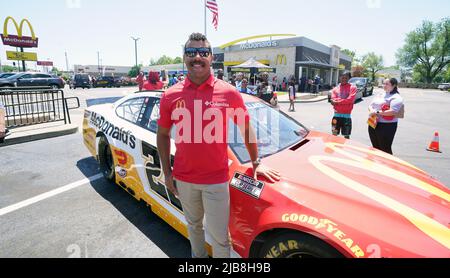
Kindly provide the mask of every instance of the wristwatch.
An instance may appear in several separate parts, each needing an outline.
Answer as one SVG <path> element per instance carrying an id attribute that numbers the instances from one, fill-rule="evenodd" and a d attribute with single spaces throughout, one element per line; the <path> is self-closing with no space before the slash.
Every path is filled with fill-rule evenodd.
<path id="1" fill-rule="evenodd" d="M 261 163 L 261 158 L 258 158 L 254 161 L 252 161 L 253 166 L 259 166 Z"/>

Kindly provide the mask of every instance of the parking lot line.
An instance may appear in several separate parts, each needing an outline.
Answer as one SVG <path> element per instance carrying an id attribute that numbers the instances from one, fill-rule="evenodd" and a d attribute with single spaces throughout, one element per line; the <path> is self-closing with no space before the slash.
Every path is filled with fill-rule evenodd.
<path id="1" fill-rule="evenodd" d="M 87 178 L 83 179 L 64 186 L 58 188 L 36 196 L 20 202 L 6 207 L 1 209 L 0 210 L 0 216 L 2 216 L 17 210 L 46 199 L 57 195 L 73 189 L 80 186 L 99 179 L 103 177 L 101 173 Z"/>

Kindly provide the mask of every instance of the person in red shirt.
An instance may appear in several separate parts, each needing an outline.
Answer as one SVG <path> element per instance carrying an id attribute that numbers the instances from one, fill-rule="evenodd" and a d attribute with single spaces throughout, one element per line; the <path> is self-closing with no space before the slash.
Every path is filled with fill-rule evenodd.
<path id="1" fill-rule="evenodd" d="M 160 81 L 160 77 L 158 72 L 150 71 L 148 76 L 148 80 L 144 82 L 144 84 L 143 88 L 148 91 L 159 90 L 161 90 L 162 89 L 164 85 L 163 82 Z"/>
<path id="2" fill-rule="evenodd" d="M 139 87 L 139 91 L 142 91 L 143 90 L 144 82 L 144 74 L 141 70 L 136 78 L 136 82 L 137 82 Z"/>
<path id="3" fill-rule="evenodd" d="M 334 115 L 332 121 L 332 131 L 333 135 L 337 136 L 341 133 L 345 138 L 349 139 L 351 134 L 352 126 L 352 122 L 351 115 L 357 91 L 357 86 L 347 82 L 351 79 L 351 73 L 347 71 L 341 75 L 341 83 L 336 87 L 332 91 L 331 99 L 331 103 L 334 108 Z"/>
<path id="4" fill-rule="evenodd" d="M 158 121 L 157 146 L 165 179 L 165 185 L 173 194 L 179 197 L 188 226 L 188 231 L 193 257 L 207 257 L 203 224 L 203 219 L 206 215 L 206 222 L 212 241 L 213 257 L 229 257 L 231 244 L 228 231 L 229 219 L 229 186 L 227 145 L 228 121 L 230 116 L 239 127 L 253 165 L 254 179 L 259 175 L 264 176 L 271 181 L 280 180 L 280 174 L 276 171 L 265 167 L 259 159 L 255 133 L 249 122 L 249 116 L 243 100 L 237 89 L 226 82 L 216 78 L 211 73 L 212 55 L 211 46 L 206 37 L 199 33 L 192 33 L 185 45 L 184 60 L 188 70 L 188 75 L 186 79 L 168 89 L 162 97 L 160 103 L 160 117 Z M 173 169 L 170 164 L 171 127 L 177 128 L 175 141 L 176 147 Z"/>

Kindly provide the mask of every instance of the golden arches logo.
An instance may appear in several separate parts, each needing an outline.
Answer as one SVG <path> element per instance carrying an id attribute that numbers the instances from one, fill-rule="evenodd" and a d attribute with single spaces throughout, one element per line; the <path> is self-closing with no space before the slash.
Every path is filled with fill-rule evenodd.
<path id="1" fill-rule="evenodd" d="M 348 148 L 375 156 L 386 158 L 412 168 L 417 169 L 417 168 L 402 160 L 386 155 L 382 152 L 346 145 L 335 143 L 327 143 L 326 147 L 351 159 L 316 155 L 309 158 L 310 163 L 325 175 L 347 187 L 383 205 L 400 214 L 420 230 L 439 243 L 450 250 L 450 229 L 444 225 L 424 214 L 392 198 L 372 189 L 365 185 L 351 179 L 323 163 L 324 162 L 331 162 L 350 166 L 379 174 L 405 183 L 429 193 L 440 198 L 446 202 L 450 202 L 450 194 L 430 184 L 404 173 L 376 163 L 370 160 L 343 150 L 342 148 Z"/>
<path id="2" fill-rule="evenodd" d="M 38 47 L 38 39 L 35 34 L 34 30 L 30 22 L 26 19 L 22 19 L 19 25 L 15 19 L 9 16 L 5 19 L 3 29 L 3 34 L 0 34 L 4 45 L 7 45 L 17 47 L 27 47 L 31 48 Z M 9 34 L 8 30 L 9 22 L 12 21 L 18 35 L 13 35 Z M 25 24 L 28 26 L 31 34 L 31 37 L 23 35 L 23 29 Z"/>
<path id="3" fill-rule="evenodd" d="M 176 103 L 176 107 L 177 109 L 180 108 L 186 108 L 186 105 L 185 100 L 178 100 Z"/>
<path id="4" fill-rule="evenodd" d="M 276 65 L 280 65 L 284 64 L 285 65 L 287 64 L 287 60 L 286 55 L 282 54 L 281 55 L 277 55 L 275 63 Z"/>
<path id="5" fill-rule="evenodd" d="M 22 19 L 20 23 L 21 24 L 17 24 L 16 20 L 10 16 L 6 18 L 4 23 L 3 32 L 4 37 L 8 37 L 9 33 L 8 32 L 8 24 L 10 20 L 12 21 L 14 25 L 17 32 L 17 36 L 20 38 L 22 38 L 23 32 L 23 26 L 25 22 L 28 26 L 31 33 L 31 36 L 33 40 L 36 40 L 36 36 L 35 35 L 34 30 L 30 22 L 26 19 Z"/>

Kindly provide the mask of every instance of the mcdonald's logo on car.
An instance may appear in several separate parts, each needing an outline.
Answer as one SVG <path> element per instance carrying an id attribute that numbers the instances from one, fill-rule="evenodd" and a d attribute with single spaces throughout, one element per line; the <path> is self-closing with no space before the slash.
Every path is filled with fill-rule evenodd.
<path id="1" fill-rule="evenodd" d="M 4 22 L 3 30 L 3 34 L 0 34 L 4 45 L 7 45 L 17 47 L 24 47 L 31 48 L 38 47 L 38 39 L 35 34 L 32 26 L 30 22 L 26 19 L 21 20 L 19 25 L 16 20 L 11 17 L 7 17 Z M 11 20 L 17 32 L 17 35 L 10 35 L 8 31 L 8 24 Z M 25 23 L 29 28 L 32 37 L 27 36 L 23 36 L 23 28 Z"/>
<path id="2" fill-rule="evenodd" d="M 284 64 L 285 65 L 287 64 L 287 60 L 286 55 L 282 54 L 278 54 L 280 55 L 277 55 L 275 63 L 276 65 L 280 65 Z"/>
<path id="3" fill-rule="evenodd" d="M 178 100 L 176 103 L 176 107 L 177 109 L 180 108 L 186 108 L 186 105 L 185 100 Z"/>

